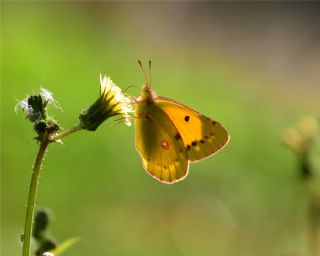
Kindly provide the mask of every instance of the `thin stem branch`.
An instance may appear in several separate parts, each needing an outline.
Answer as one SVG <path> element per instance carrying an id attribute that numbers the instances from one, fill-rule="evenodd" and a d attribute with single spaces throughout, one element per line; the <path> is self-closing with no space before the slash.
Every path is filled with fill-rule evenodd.
<path id="1" fill-rule="evenodd" d="M 44 158 L 49 141 L 47 137 L 42 141 L 41 141 L 39 150 L 36 159 L 33 169 L 31 180 L 29 188 L 29 192 L 26 212 L 23 239 L 23 247 L 22 256 L 29 256 L 30 249 L 31 239 L 33 224 L 34 209 L 35 205 L 35 200 L 37 188 L 39 174 L 41 167 L 42 162 Z"/>
<path id="2" fill-rule="evenodd" d="M 58 140 L 67 136 L 73 133 L 82 129 L 80 125 L 78 125 L 80 124 L 76 125 L 73 127 L 60 133 L 50 137 L 51 140 Z"/>

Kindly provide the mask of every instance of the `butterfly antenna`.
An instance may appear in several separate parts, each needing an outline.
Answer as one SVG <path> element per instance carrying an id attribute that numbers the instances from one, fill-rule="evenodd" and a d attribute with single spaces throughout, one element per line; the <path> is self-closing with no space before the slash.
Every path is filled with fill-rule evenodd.
<path id="1" fill-rule="evenodd" d="M 145 72 L 142 64 L 140 60 L 138 60 L 138 62 L 143 73 L 146 83 L 147 87 L 150 87 L 148 79 Z"/>

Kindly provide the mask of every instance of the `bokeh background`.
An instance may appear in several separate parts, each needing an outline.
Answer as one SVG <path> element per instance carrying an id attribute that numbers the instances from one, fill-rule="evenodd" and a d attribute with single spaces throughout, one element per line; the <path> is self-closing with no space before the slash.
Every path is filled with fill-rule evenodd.
<path id="1" fill-rule="evenodd" d="M 189 176 L 180 183 L 169 186 L 156 181 L 146 174 L 134 146 L 134 127 L 115 125 L 110 119 L 94 133 L 80 132 L 64 139 L 64 144 L 51 144 L 43 167 L 37 197 L 37 206 L 51 208 L 53 220 L 49 230 L 59 242 L 77 235 L 82 240 L 69 250 L 65 255 L 246 255 L 306 255 L 306 189 L 298 174 L 297 159 L 281 142 L 281 134 L 286 127 L 291 126 L 304 114 L 319 117 L 320 101 L 320 5 L 316 3 L 299 3 L 165 2 L 55 2 L 1 1 L 1 223 L 2 255 L 12 256 L 21 254 L 19 239 L 23 226 L 28 186 L 37 146 L 32 139 L 35 135 L 30 124 L 21 113 L 15 114 L 14 107 L 18 99 L 23 99 L 26 94 L 37 93 L 41 85 L 53 92 L 63 109 L 49 109 L 65 130 L 77 122 L 79 112 L 95 100 L 99 92 L 99 73 L 109 74 L 115 83 L 133 95 L 138 95 L 144 79 L 136 60 L 153 61 L 152 79 L 153 87 L 159 95 L 175 99 L 221 122 L 231 132 L 231 141 L 225 149 L 213 157 L 190 166 Z"/>

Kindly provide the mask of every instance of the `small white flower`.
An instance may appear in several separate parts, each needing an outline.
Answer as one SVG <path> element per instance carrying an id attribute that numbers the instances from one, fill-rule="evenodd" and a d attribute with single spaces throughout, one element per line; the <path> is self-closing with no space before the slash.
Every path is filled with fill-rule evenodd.
<path id="1" fill-rule="evenodd" d="M 54 254 L 50 252 L 45 252 L 41 255 L 44 256 L 54 256 Z"/>
<path id="2" fill-rule="evenodd" d="M 46 89 L 42 87 L 40 87 L 40 95 L 42 96 L 43 100 L 49 102 L 47 103 L 53 102 L 56 100 L 53 97 L 53 93 Z"/>
<path id="3" fill-rule="evenodd" d="M 100 96 L 96 102 L 91 106 L 80 114 L 81 125 L 83 129 L 85 129 L 93 131 L 97 129 L 99 125 L 103 122 L 108 118 L 112 116 L 120 115 L 126 125 L 131 126 L 131 118 L 129 113 L 134 112 L 132 103 L 131 99 L 122 93 L 120 88 L 116 85 L 113 82 L 110 78 L 105 75 L 103 77 L 100 73 Z"/>
<path id="4" fill-rule="evenodd" d="M 62 109 L 57 101 L 53 98 L 53 94 L 48 90 L 42 87 L 41 87 L 38 95 L 32 94 L 34 95 L 27 95 L 27 97 L 16 104 L 15 109 L 16 113 L 18 109 L 20 109 L 26 113 L 26 118 L 30 120 L 31 122 L 35 122 L 41 120 L 45 120 L 47 117 L 47 112 L 46 108 L 48 104 L 54 105 L 56 107 L 62 110 Z"/>
<path id="5" fill-rule="evenodd" d="M 29 106 L 28 99 L 31 96 L 27 96 L 26 98 L 20 101 L 18 101 L 15 107 L 16 114 L 19 109 L 26 113 L 26 118 L 33 122 L 36 117 L 35 116 L 34 110 L 30 104 Z"/>
<path id="6" fill-rule="evenodd" d="M 124 122 L 127 126 L 131 126 L 132 124 L 131 119 L 130 121 L 130 117 L 126 117 L 124 118 Z"/>
<path id="7" fill-rule="evenodd" d="M 101 73 L 100 76 L 100 94 L 102 94 L 104 90 L 105 91 L 109 91 L 111 89 L 112 85 L 112 80 L 111 82 L 110 77 L 105 77 L 107 76 L 102 77 Z"/>
<path id="8" fill-rule="evenodd" d="M 55 100 L 53 96 L 53 93 L 48 90 L 48 89 L 41 87 L 40 88 L 40 94 L 43 100 L 46 104 L 51 104 L 56 107 L 60 109 L 61 111 L 62 109 L 60 105 L 59 105 L 58 101 Z"/>
<path id="9" fill-rule="evenodd" d="M 129 113 L 134 112 L 131 100 L 123 94 L 121 90 L 118 86 L 114 84 L 110 77 L 107 77 L 105 74 L 102 80 L 101 78 L 101 74 L 100 73 L 101 89 L 101 97 L 103 97 L 105 101 L 110 103 L 108 104 L 111 108 L 111 114 L 114 115 L 121 115 L 126 125 L 131 126 L 130 116 Z"/>
<path id="10" fill-rule="evenodd" d="M 19 100 L 15 106 L 15 111 L 16 113 L 19 109 L 25 112 L 28 112 L 29 108 L 28 102 L 28 98 L 29 96 L 26 97 L 26 98 L 20 101 Z"/>

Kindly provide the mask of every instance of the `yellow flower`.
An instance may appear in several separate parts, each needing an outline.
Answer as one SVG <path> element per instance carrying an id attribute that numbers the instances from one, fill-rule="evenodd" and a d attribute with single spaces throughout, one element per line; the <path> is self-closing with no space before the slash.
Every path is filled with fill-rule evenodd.
<path id="1" fill-rule="evenodd" d="M 119 115 L 123 119 L 125 123 L 129 126 L 131 125 L 130 117 L 130 113 L 134 112 L 132 100 L 121 92 L 121 90 L 118 86 L 114 84 L 110 78 L 105 75 L 102 77 L 100 73 L 100 95 L 96 102 L 87 109 L 81 112 L 79 117 L 80 123 L 81 128 L 86 130 L 95 131 L 104 121 L 110 117 Z"/>
<path id="2" fill-rule="evenodd" d="M 295 151 L 298 152 L 306 152 L 309 148 L 318 132 L 318 124 L 316 119 L 314 118 L 309 116 L 305 116 L 298 122 L 296 126 L 292 128 L 288 128 L 284 133 L 282 138 L 284 143 Z"/>

